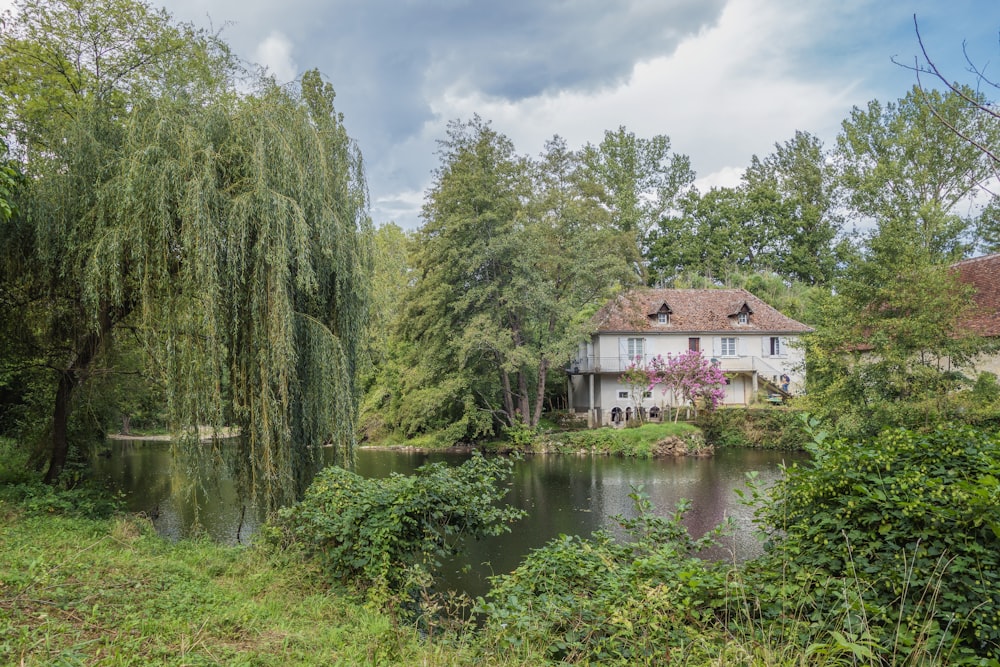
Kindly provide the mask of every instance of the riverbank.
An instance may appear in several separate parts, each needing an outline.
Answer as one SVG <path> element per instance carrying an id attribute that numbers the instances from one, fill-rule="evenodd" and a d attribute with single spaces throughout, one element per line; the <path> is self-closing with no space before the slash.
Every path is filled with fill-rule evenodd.
<path id="1" fill-rule="evenodd" d="M 12 503 L 0 499 L 0 664 L 33 665 L 73 664 L 114 665 L 361 665 L 365 664 L 416 665 L 516 664 L 475 658 L 459 644 L 443 645 L 423 639 L 414 628 L 397 623 L 391 615 L 367 608 L 349 590 L 327 587 L 307 562 L 254 548 L 225 547 L 207 540 L 168 541 L 156 535 L 148 519 L 134 515 L 98 520 L 57 515 L 33 515 Z"/>

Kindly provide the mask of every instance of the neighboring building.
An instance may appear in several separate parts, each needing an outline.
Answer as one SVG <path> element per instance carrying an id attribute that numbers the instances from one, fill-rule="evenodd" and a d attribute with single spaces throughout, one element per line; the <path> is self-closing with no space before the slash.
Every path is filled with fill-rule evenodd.
<path id="1" fill-rule="evenodd" d="M 974 310 L 962 324 L 964 328 L 984 337 L 1000 340 L 1000 253 L 957 262 L 952 266 L 960 281 L 974 287 L 973 301 L 975 305 Z M 979 358 L 975 365 L 976 371 L 987 371 L 1000 375 L 1000 353 Z"/>
<path id="2" fill-rule="evenodd" d="M 637 358 L 643 365 L 656 356 L 676 355 L 695 349 L 720 366 L 728 377 L 724 403 L 746 405 L 762 390 L 773 396 L 789 396 L 804 389 L 804 351 L 796 343 L 800 335 L 812 331 L 809 327 L 782 314 L 744 289 L 640 289 L 621 295 L 601 308 L 594 317 L 596 329 L 590 342 L 583 344 L 569 369 L 569 404 L 576 413 L 586 413 L 591 424 L 610 424 L 614 416 L 623 416 L 635 409 L 635 402 L 619 379 L 622 372 Z M 645 411 L 670 405 L 672 397 L 657 390 L 645 395 L 641 404 Z"/>

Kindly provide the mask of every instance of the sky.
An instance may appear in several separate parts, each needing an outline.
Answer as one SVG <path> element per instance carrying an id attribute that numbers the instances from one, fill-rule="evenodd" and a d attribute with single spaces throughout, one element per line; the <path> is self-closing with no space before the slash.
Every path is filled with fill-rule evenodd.
<path id="1" fill-rule="evenodd" d="M 623 126 L 640 137 L 669 136 L 673 151 L 689 156 L 700 188 L 735 185 L 754 154 L 763 157 L 802 129 L 831 145 L 852 108 L 899 99 L 917 82 L 913 72 L 893 62 L 913 64 L 919 53 L 913 15 L 932 58 L 951 77 L 971 81 L 962 45 L 973 62 L 1000 81 L 1000 1 L 985 0 L 147 0 L 165 7 L 176 19 L 219 31 L 240 58 L 266 66 L 279 83 L 289 81 L 317 67 L 337 92 L 336 105 L 364 156 L 374 223 L 395 222 L 408 230 L 421 225 L 420 208 L 439 161 L 435 151 L 449 121 L 481 116 L 511 139 L 520 154 L 540 155 L 545 141 L 558 133 L 573 149 L 600 142 L 605 131 Z"/>

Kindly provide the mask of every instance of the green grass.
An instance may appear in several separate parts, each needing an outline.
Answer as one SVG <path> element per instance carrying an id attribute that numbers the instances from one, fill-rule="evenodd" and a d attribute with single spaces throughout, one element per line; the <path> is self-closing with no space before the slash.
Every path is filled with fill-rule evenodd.
<path id="1" fill-rule="evenodd" d="M 55 516 L 34 516 L 0 499 L 0 665 L 356 665 L 377 664 L 462 665 L 473 661 L 467 650 L 457 644 L 440 644 L 422 639 L 412 628 L 396 623 L 391 615 L 365 607 L 350 591 L 323 586 L 321 577 L 303 560 L 266 554 L 262 549 L 220 546 L 207 541 L 169 542 L 157 536 L 147 520 L 133 515 L 100 520 Z"/>

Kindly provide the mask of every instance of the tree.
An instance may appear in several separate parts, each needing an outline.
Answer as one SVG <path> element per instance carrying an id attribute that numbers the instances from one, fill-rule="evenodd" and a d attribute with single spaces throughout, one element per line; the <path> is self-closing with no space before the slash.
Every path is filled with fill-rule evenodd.
<path id="1" fill-rule="evenodd" d="M 409 372 L 427 386 L 410 385 L 407 403 L 418 403 L 425 409 L 420 430 L 447 428 L 446 439 L 471 438 L 520 422 L 529 427 L 536 426 L 544 406 L 550 370 L 567 361 L 584 335 L 587 317 L 614 287 L 630 279 L 630 270 L 617 249 L 623 237 L 594 193 L 594 183 L 587 179 L 578 154 L 569 150 L 560 138 L 552 139 L 539 161 L 519 156 L 510 141 L 477 116 L 472 121 L 452 123 L 440 149 L 441 163 L 423 209 L 425 223 L 415 236 L 413 262 L 416 275 L 405 318 L 406 343 L 418 362 Z"/>
<path id="2" fill-rule="evenodd" d="M 813 285 L 829 284 L 838 263 L 845 256 L 843 245 L 836 240 L 842 224 L 837 208 L 836 184 L 832 168 L 817 138 L 798 131 L 792 140 L 776 146 L 776 152 L 762 159 L 754 156 L 738 187 L 713 188 L 703 194 L 692 188 L 678 200 L 675 209 L 662 216 L 648 236 L 647 255 L 650 283 L 670 284 L 682 273 L 699 273 L 712 280 L 725 281 L 734 270 L 745 272 L 775 272 L 787 279 Z"/>
<path id="3" fill-rule="evenodd" d="M 675 356 L 668 354 L 666 359 L 659 355 L 651 360 L 649 369 L 650 389 L 659 385 L 663 394 L 669 393 L 675 397 L 679 395 L 684 404 L 693 406 L 697 415 L 699 400 L 704 402 L 706 410 L 711 411 L 723 402 L 725 394 L 725 376 L 720 368 L 703 357 L 699 351 L 690 350 Z M 675 422 L 680 414 L 678 410 L 675 414 Z"/>
<path id="4" fill-rule="evenodd" d="M 642 404 L 645 393 L 650 390 L 653 383 L 650 372 L 641 362 L 641 356 L 631 362 L 619 378 L 619 382 L 627 387 L 629 395 L 635 405 L 634 418 L 637 423 L 643 422 L 643 413 Z"/>
<path id="5" fill-rule="evenodd" d="M 753 156 L 750 166 L 743 175 L 744 188 L 751 203 L 763 202 L 765 210 L 774 210 L 774 235 L 777 243 L 770 267 L 789 279 L 812 285 L 828 285 L 832 280 L 842 253 L 838 251 L 836 240 L 844 221 L 837 210 L 838 200 L 834 170 L 818 137 L 798 130 L 790 141 L 775 145 L 775 152 L 763 159 Z"/>
<path id="6" fill-rule="evenodd" d="M 996 144 L 1000 136 L 1000 126 L 984 124 L 964 98 L 983 99 L 968 88 L 961 93 L 926 91 L 915 87 L 899 102 L 883 104 L 874 99 L 865 109 L 853 109 L 838 138 L 838 157 L 841 180 L 847 189 L 849 205 L 860 223 L 875 223 L 874 233 L 892 237 L 899 244 L 917 244 L 940 262 L 956 261 L 975 245 L 975 215 L 959 213 L 970 210 L 968 204 L 980 191 L 981 185 L 994 176 L 993 166 L 982 152 L 956 135 L 948 126 L 958 128 L 987 144 Z"/>
<path id="7" fill-rule="evenodd" d="M 1000 116 L 994 104 L 978 93 L 973 95 L 972 87 L 947 77 L 931 58 L 920 34 L 916 16 L 914 16 L 914 24 L 921 55 L 912 65 L 904 65 L 915 72 L 917 76 L 916 90 L 920 92 L 930 113 L 945 129 L 981 153 L 996 175 L 1000 163 L 1000 146 L 996 143 L 1000 125 Z M 1000 250 L 1000 216 L 997 211 L 997 194 L 986 183 L 979 186 L 990 198 L 990 203 L 979 219 L 977 234 L 983 249 L 990 253 Z M 925 74 L 943 84 L 951 94 L 964 102 L 969 113 L 974 116 L 975 122 L 970 125 L 957 123 L 939 108 L 922 81 Z M 972 75 L 975 91 L 1000 88 L 997 78 L 988 76 L 983 67 L 974 62 L 963 44 L 968 73 Z"/>
<path id="8" fill-rule="evenodd" d="M 33 350 L 54 373 L 56 385 L 50 435 L 46 440 L 47 481 L 56 481 L 69 456 L 68 424 L 74 396 L 126 326 L 140 334 L 152 368 L 163 380 L 173 430 L 194 439 L 199 425 L 237 424 L 249 490 L 270 506 L 291 499 L 312 445 L 335 444 L 347 456 L 353 443 L 354 383 L 367 299 L 370 224 L 360 158 L 333 106 L 333 90 L 315 71 L 304 76 L 299 95 L 262 80 L 254 94 L 235 93 L 236 70 L 223 44 L 137 2 L 79 3 L 72 0 L 26 0 L 0 47 L 0 69 L 8 76 L 38 68 L 40 78 L 19 77 L 14 88 L 14 123 L 30 181 L 20 205 L 29 232 L 4 248 L 31 258 L 26 271 L 4 277 L 7 285 L 19 280 L 19 297 L 36 323 Z"/>
<path id="9" fill-rule="evenodd" d="M 604 138 L 597 146 L 589 144 L 583 149 L 583 163 L 588 181 L 599 188 L 595 191 L 606 209 L 610 212 L 614 226 L 623 236 L 622 251 L 626 260 L 635 264 L 635 268 L 641 273 L 640 258 L 645 258 L 648 233 L 693 184 L 695 177 L 688 156 L 671 152 L 671 141 L 666 135 L 657 135 L 649 139 L 640 138 L 622 126 L 614 131 L 605 131 Z"/>

